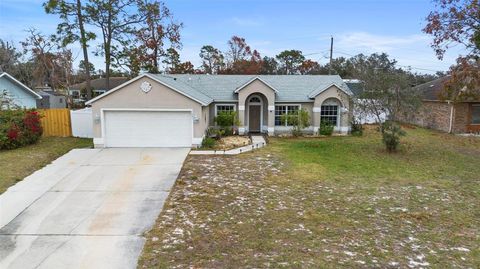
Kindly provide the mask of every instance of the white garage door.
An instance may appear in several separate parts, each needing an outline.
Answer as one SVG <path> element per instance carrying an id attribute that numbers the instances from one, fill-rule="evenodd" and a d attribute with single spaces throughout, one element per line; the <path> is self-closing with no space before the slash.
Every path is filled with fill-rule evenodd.
<path id="1" fill-rule="evenodd" d="M 105 124 L 104 135 L 106 147 L 191 147 L 192 143 L 192 121 L 191 112 L 179 111 L 105 111 L 104 118 Z"/>

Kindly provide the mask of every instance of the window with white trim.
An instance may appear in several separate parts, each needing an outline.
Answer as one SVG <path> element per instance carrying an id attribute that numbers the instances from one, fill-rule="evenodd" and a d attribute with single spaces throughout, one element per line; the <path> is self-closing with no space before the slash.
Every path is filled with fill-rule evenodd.
<path id="1" fill-rule="evenodd" d="M 480 124 L 480 104 L 474 104 L 476 105 L 472 105 L 471 114 L 471 124 Z"/>
<path id="2" fill-rule="evenodd" d="M 221 112 L 231 112 L 235 111 L 235 105 L 231 104 L 224 104 L 220 105 L 216 105 L 216 115 L 214 116 L 218 116 Z"/>
<path id="3" fill-rule="evenodd" d="M 332 125 L 337 126 L 338 116 L 338 106 L 336 105 L 322 105 L 321 108 L 321 118 L 320 116 L 321 123 L 323 122 L 327 122 Z"/>
<path id="4" fill-rule="evenodd" d="M 292 125 L 288 123 L 288 121 L 282 123 L 282 118 L 281 120 L 282 115 L 291 113 L 295 113 L 299 111 L 297 110 L 300 110 L 300 105 L 276 105 L 275 108 L 275 126 L 290 126 Z"/>

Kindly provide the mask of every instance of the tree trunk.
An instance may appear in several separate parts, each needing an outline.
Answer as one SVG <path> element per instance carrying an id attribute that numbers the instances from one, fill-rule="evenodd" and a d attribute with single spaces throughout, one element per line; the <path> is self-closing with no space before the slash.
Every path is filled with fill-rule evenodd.
<path id="1" fill-rule="evenodd" d="M 86 38 L 85 33 L 83 18 L 81 6 L 81 1 L 77 0 L 77 14 L 80 32 L 80 41 L 82 48 L 83 52 L 85 69 L 86 75 L 86 82 L 87 88 L 86 92 L 87 96 L 87 100 L 90 100 L 92 97 L 91 79 L 90 75 L 88 54 L 87 47 L 87 42 Z"/>

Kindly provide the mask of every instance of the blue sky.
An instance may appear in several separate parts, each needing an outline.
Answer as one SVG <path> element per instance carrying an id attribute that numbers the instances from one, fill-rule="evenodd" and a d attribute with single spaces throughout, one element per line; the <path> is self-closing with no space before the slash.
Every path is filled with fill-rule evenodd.
<path id="1" fill-rule="evenodd" d="M 299 49 L 310 58 L 323 63 L 327 62 L 330 36 L 334 37 L 334 57 L 354 55 L 360 53 L 386 52 L 397 60 L 401 66 L 411 66 L 415 72 L 431 73 L 437 70 L 447 70 L 459 54 L 463 53 L 463 48 L 457 47 L 450 51 L 442 61 L 437 60 L 429 44 L 432 39 L 421 32 L 425 22 L 425 18 L 433 7 L 431 0 L 365 0 L 309 1 L 239 0 L 235 1 L 225 0 L 165 0 L 177 20 L 183 22 L 185 26 L 182 31 L 183 47 L 181 54 L 182 59 L 191 61 L 197 66 L 201 63 L 198 54 L 201 47 L 207 43 L 225 51 L 227 42 L 233 34 L 244 37 L 252 48 L 257 49 L 262 55 L 273 56 L 286 49 Z M 17 42 L 26 38 L 25 28 L 34 27 L 45 33 L 53 33 L 59 20 L 56 16 L 44 14 L 41 0 L 0 0 L 0 39 Z M 91 55 L 92 61 L 97 69 L 103 67 L 102 58 Z M 72 46 L 77 64 L 81 57 L 79 46 Z"/>

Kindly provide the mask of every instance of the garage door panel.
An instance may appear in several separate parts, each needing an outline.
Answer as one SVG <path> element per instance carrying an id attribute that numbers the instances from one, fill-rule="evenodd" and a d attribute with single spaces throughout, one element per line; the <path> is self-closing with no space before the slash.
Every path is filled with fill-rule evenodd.
<path id="1" fill-rule="evenodd" d="M 192 143 L 192 121 L 191 112 L 177 111 L 105 111 L 105 142 L 107 147 L 190 147 Z"/>

